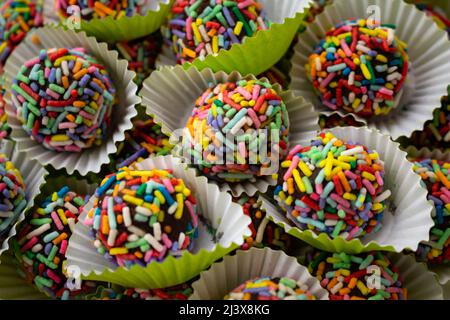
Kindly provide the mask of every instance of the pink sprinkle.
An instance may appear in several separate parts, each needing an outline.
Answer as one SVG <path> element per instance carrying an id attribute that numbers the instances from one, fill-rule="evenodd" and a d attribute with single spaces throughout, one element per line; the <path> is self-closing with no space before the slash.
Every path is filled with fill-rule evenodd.
<path id="1" fill-rule="evenodd" d="M 345 173 L 345 175 L 352 180 L 356 180 L 357 179 L 357 175 L 352 172 L 348 170 L 347 170 L 343 172 Z"/>
<path id="2" fill-rule="evenodd" d="M 59 284 L 60 282 L 61 284 L 61 280 L 51 269 L 47 269 L 46 272 L 48 277 L 55 281 L 55 282 Z"/>
<path id="3" fill-rule="evenodd" d="M 283 177 L 283 180 L 286 181 L 292 176 L 292 172 L 298 165 L 300 158 L 298 156 L 294 156 L 294 158 L 292 159 L 290 167 L 288 169 Z"/>
<path id="4" fill-rule="evenodd" d="M 72 122 L 63 122 L 65 123 L 60 123 L 58 126 L 59 129 L 65 129 L 76 128 L 77 126 L 77 124 Z"/>
<path id="5" fill-rule="evenodd" d="M 348 208 L 350 207 L 350 203 L 346 200 L 342 198 L 338 195 L 334 193 L 333 192 L 330 196 L 332 199 L 340 204 L 345 207 Z"/>
<path id="6" fill-rule="evenodd" d="M 384 181 L 381 176 L 379 171 L 376 171 L 375 174 L 376 179 L 379 186 L 383 186 L 384 185 Z"/>
<path id="7" fill-rule="evenodd" d="M 75 152 L 81 152 L 82 149 L 78 146 L 73 144 L 72 145 L 68 145 L 64 146 L 64 150 L 66 151 Z"/>
<path id="8" fill-rule="evenodd" d="M 384 87 L 383 87 L 378 91 L 383 94 L 392 96 L 394 93 L 393 91 L 388 89 Z"/>
<path id="9" fill-rule="evenodd" d="M 164 185 L 168 191 L 170 193 L 174 193 L 175 191 L 172 184 L 169 179 L 162 179 L 162 181 Z"/>
<path id="10" fill-rule="evenodd" d="M 58 229 L 59 230 L 63 230 L 64 228 L 64 227 L 59 218 L 56 212 L 54 210 L 51 214 L 52 219 Z"/>
<path id="11" fill-rule="evenodd" d="M 21 252 L 24 252 L 31 248 L 38 242 L 38 238 L 35 236 L 31 238 L 25 245 L 21 250 Z"/>
<path id="12" fill-rule="evenodd" d="M 296 146 L 292 148 L 288 155 L 288 157 L 293 157 L 295 155 L 300 152 L 300 151 L 303 147 L 300 145 L 296 145 Z"/>
<path id="13" fill-rule="evenodd" d="M 241 94 L 246 100 L 250 100 L 252 99 L 252 95 L 246 90 L 242 87 L 237 87 L 235 91 Z"/>
<path id="14" fill-rule="evenodd" d="M 322 103 L 327 107 L 330 109 L 335 110 L 337 110 L 337 106 L 334 104 L 326 100 L 323 100 Z"/>
<path id="15" fill-rule="evenodd" d="M 310 196 L 311 199 L 315 201 L 319 201 L 320 200 L 320 196 L 318 194 L 314 193 L 313 192 Z"/>
<path id="16" fill-rule="evenodd" d="M 60 250 L 60 254 L 65 254 L 67 249 L 68 243 L 68 241 L 66 240 L 62 240 Z"/>
<path id="17" fill-rule="evenodd" d="M 315 185 L 316 193 L 320 195 L 321 195 L 323 191 L 323 185 L 321 184 L 317 184 Z"/>
<path id="18" fill-rule="evenodd" d="M 336 75 L 336 73 L 331 73 L 321 82 L 320 86 L 321 88 L 325 88 L 333 79 Z"/>
<path id="19" fill-rule="evenodd" d="M 36 58 L 29 60 L 27 62 L 26 61 L 24 65 L 28 68 L 29 68 L 35 65 L 35 64 L 39 64 L 40 62 L 40 61 L 39 57 L 36 57 Z"/>
<path id="20" fill-rule="evenodd" d="M 244 141 L 240 141 L 242 142 L 239 142 L 238 146 L 239 150 L 239 154 L 243 157 L 245 158 L 247 155 L 246 145 Z"/>
<path id="21" fill-rule="evenodd" d="M 146 252 L 144 256 L 144 260 L 146 263 L 150 262 L 151 259 L 153 255 L 153 250 L 150 250 Z"/>
<path id="22" fill-rule="evenodd" d="M 372 196 L 375 195 L 376 191 L 372 184 L 366 179 L 364 179 L 363 178 L 362 183 L 367 189 Z"/>
<path id="23" fill-rule="evenodd" d="M 347 240 L 351 240 L 357 233 L 358 231 L 359 233 L 360 228 L 358 227 L 356 227 L 350 231 L 346 239 Z"/>
<path id="24" fill-rule="evenodd" d="M 189 212 L 192 220 L 193 227 L 197 227 L 198 225 L 198 218 L 194 210 L 193 206 L 191 202 L 187 200 L 185 200 L 185 204 L 188 209 Z M 172 247 L 170 246 L 169 246 L 167 247 Z"/>
<path id="25" fill-rule="evenodd" d="M 247 110 L 247 114 L 249 115 L 252 120 L 254 124 L 256 129 L 258 129 L 259 128 L 261 124 L 256 113 L 255 112 L 252 108 L 248 108 Z"/>
<path id="26" fill-rule="evenodd" d="M 238 5 L 237 5 L 239 9 L 242 9 L 254 4 L 253 0 L 248 0 L 238 3 Z"/>
<path id="27" fill-rule="evenodd" d="M 256 100 L 255 101 L 258 99 L 261 87 L 260 85 L 256 84 L 255 84 L 253 88 L 252 96 L 252 100 Z"/>
<path id="28" fill-rule="evenodd" d="M 352 52 L 348 46 L 344 38 L 342 38 L 341 41 L 341 46 L 343 50 L 347 57 L 351 57 L 352 56 Z"/>
<path id="29" fill-rule="evenodd" d="M 164 243 L 165 247 L 170 248 L 172 247 L 172 242 L 168 237 L 166 233 L 163 233 L 162 236 L 162 242 Z"/>

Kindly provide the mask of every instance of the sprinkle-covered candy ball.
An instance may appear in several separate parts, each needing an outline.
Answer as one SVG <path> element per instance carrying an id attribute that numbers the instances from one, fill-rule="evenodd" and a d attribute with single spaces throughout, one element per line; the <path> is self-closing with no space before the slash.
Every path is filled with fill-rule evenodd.
<path id="1" fill-rule="evenodd" d="M 307 75 L 311 80 L 315 90 L 324 106 L 332 110 L 342 110 L 368 118 L 380 115 L 386 115 L 397 106 L 408 72 L 408 56 L 406 52 L 406 45 L 395 36 L 395 25 L 368 26 L 366 20 L 347 20 L 328 31 L 325 38 L 314 48 L 314 53 L 310 55 L 308 64 L 306 65 Z"/>
<path id="2" fill-rule="evenodd" d="M 304 147 L 298 145 L 292 148 L 287 157 L 281 164 L 281 169 L 278 175 L 278 183 L 274 190 L 274 197 L 279 207 L 285 211 L 289 219 L 301 230 L 312 230 L 316 233 L 326 233 L 332 238 L 341 237 L 347 240 L 362 237 L 381 228 L 381 222 L 385 206 L 384 202 L 391 194 L 389 190 L 383 192 L 384 184 L 384 165 L 377 152 L 357 143 L 345 142 L 329 132 L 320 134 L 312 141 L 310 146 Z"/>
<path id="3" fill-rule="evenodd" d="M 18 111 L 18 116 L 24 128 L 31 138 L 51 150 L 62 152 L 79 152 L 94 145 L 100 145 L 108 134 L 111 123 L 111 116 L 112 108 L 115 102 L 115 89 L 107 70 L 93 57 L 89 55 L 81 48 L 59 48 L 40 51 L 39 56 L 28 61 L 22 66 L 12 84 L 13 101 Z"/>
<path id="4" fill-rule="evenodd" d="M 28 32 L 34 28 L 42 27 L 43 23 L 43 0 L 5 0 L 0 5 L 0 70 L 2 70 L 8 58 L 14 50 L 26 36 Z"/>
<path id="5" fill-rule="evenodd" d="M 196 210 L 196 201 L 190 190 L 186 186 L 183 180 L 175 177 L 170 170 L 133 171 L 125 168 L 115 173 L 107 176 L 96 191 L 94 206 L 89 212 L 84 223 L 90 227 L 95 240 L 94 244 L 106 258 L 120 266 L 130 266 L 136 264 L 144 266 L 154 261 L 162 261 L 169 256 L 179 256 L 187 250 L 191 250 L 197 234 L 198 218 Z"/>
<path id="6" fill-rule="evenodd" d="M 318 278 L 322 287 L 330 292 L 329 296 L 330 300 L 407 300 L 407 289 L 403 286 L 403 282 L 397 269 L 385 254 L 378 252 L 365 253 L 357 255 L 352 255 L 344 253 L 332 253 L 321 251 L 314 251 L 307 254 L 306 261 L 310 273 Z M 373 279 L 379 274 L 379 281 Z"/>
<path id="7" fill-rule="evenodd" d="M 413 159 L 413 168 L 415 172 L 421 176 L 423 182 L 428 190 L 428 200 L 433 201 L 435 208 L 433 215 L 434 225 L 430 232 L 430 239 L 425 242 L 421 242 L 417 251 L 417 257 L 422 261 L 426 261 L 432 264 L 446 264 L 450 263 L 450 162 L 438 161 L 434 159 Z"/>
<path id="8" fill-rule="evenodd" d="M 292 279 L 284 277 L 282 278 L 269 278 L 265 277 L 263 278 L 259 278 L 247 281 L 229 293 L 224 299 L 227 300 L 317 300 L 316 296 L 311 293 L 307 285 L 302 283 L 299 283 Z"/>
<path id="9" fill-rule="evenodd" d="M 217 55 L 221 49 L 228 50 L 234 43 L 239 44 L 243 42 L 245 38 L 253 36 L 257 31 L 269 28 L 270 24 L 263 9 L 261 4 L 256 0 L 175 0 L 164 33 L 169 44 L 176 55 L 177 63 L 183 63 L 187 61 L 192 61 L 197 58 L 203 59 L 208 55 Z"/>
<path id="10" fill-rule="evenodd" d="M 214 180 L 230 182 L 254 181 L 258 177 L 271 174 L 271 165 L 286 154 L 288 145 L 289 123 L 287 109 L 282 99 L 272 87 L 271 83 L 261 80 L 243 80 L 236 82 L 222 83 L 208 89 L 197 99 L 195 107 L 186 125 L 190 135 L 189 139 L 191 163 L 196 164 L 204 174 Z"/>
<path id="11" fill-rule="evenodd" d="M 14 253 L 25 269 L 27 279 L 48 296 L 55 299 L 78 299 L 95 290 L 96 285 L 91 282 L 82 281 L 81 289 L 71 289 L 67 285 L 68 279 L 65 268 L 67 246 L 75 225 L 88 197 L 75 193 L 66 186 L 53 193 L 33 208 L 19 228 L 17 237 L 13 240 Z"/>
<path id="12" fill-rule="evenodd" d="M 11 227 L 25 208 L 27 204 L 24 182 L 20 172 L 8 158 L 5 154 L 0 154 L 0 246 L 8 235 Z"/>
<path id="13" fill-rule="evenodd" d="M 65 19 L 79 12 L 81 19 L 85 20 L 100 19 L 110 17 L 114 19 L 119 19 L 123 17 L 131 17 L 135 15 L 145 15 L 148 10 L 148 3 L 150 0 L 88 0 L 83 1 L 71 0 L 55 0 L 55 5 L 57 12 L 61 19 Z M 77 6 L 79 10 L 75 11 L 72 6 Z"/>

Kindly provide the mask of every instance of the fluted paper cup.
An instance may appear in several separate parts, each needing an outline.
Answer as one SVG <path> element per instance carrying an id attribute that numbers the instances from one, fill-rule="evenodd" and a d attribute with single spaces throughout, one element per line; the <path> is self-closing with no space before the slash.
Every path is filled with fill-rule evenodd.
<path id="1" fill-rule="evenodd" d="M 59 16 L 59 9 L 54 0 L 45 0 L 44 5 L 44 23 L 50 25 L 60 25 L 75 29 L 78 31 L 84 31 L 90 36 L 96 37 L 99 41 L 112 42 L 131 40 L 145 36 L 157 30 L 163 23 L 170 9 L 171 0 L 145 0 L 146 4 L 143 8 L 146 13 L 142 15 L 137 14 L 130 17 L 124 16 L 116 20 L 110 16 L 101 19 L 83 20 L 76 21 L 77 17 L 74 15 L 68 18 Z"/>
<path id="2" fill-rule="evenodd" d="M 409 157 L 414 158 L 429 158 L 443 161 L 450 162 L 450 152 L 443 152 L 438 149 L 430 150 L 427 148 L 423 148 L 419 150 L 414 147 L 415 146 L 410 146 L 405 150 L 408 154 Z M 428 267 L 438 275 L 441 284 L 446 284 L 450 279 L 450 265 L 440 265 L 432 264 Z M 434 206 L 433 209 L 434 212 Z"/>
<path id="3" fill-rule="evenodd" d="M 398 143 L 392 141 L 389 136 L 385 135 L 374 129 L 349 127 L 328 129 L 327 130 L 340 139 L 360 143 L 372 150 L 376 150 L 384 163 L 385 173 L 385 190 L 389 189 L 392 193 L 386 202 L 382 223 L 382 228 L 377 232 L 369 234 L 360 239 L 354 239 L 347 241 L 341 237 L 332 239 L 325 233 L 317 234 L 310 230 L 301 230 L 297 227 L 293 227 L 285 215 L 267 199 L 260 197 L 263 203 L 262 208 L 267 210 L 268 217 L 284 228 L 286 232 L 300 239 L 321 250 L 336 252 L 356 253 L 379 250 L 400 252 L 405 249 L 416 250 L 420 242 L 429 239 L 429 230 L 434 224 L 431 217 L 432 205 L 427 200 L 427 190 L 422 186 L 420 177 L 413 172 L 412 165 L 406 158 L 406 153 L 400 150 Z"/>
<path id="4" fill-rule="evenodd" d="M 25 191 L 27 202 L 25 209 L 20 214 L 12 223 L 8 230 L 5 230 L 4 233 L 0 233 L 0 255 L 9 249 L 9 240 L 16 235 L 18 224 L 25 219 L 25 215 L 28 209 L 32 207 L 36 197 L 40 193 L 40 188 L 44 183 L 45 178 L 49 173 L 36 161 L 30 159 L 27 154 L 19 151 L 17 147 L 13 142 L 6 140 L 2 140 L 0 143 L 0 153 L 5 154 L 18 170 L 23 178 L 25 187 Z"/>
<path id="5" fill-rule="evenodd" d="M 188 281 L 210 266 L 212 263 L 243 244 L 245 237 L 249 236 L 251 232 L 248 226 L 251 222 L 249 217 L 244 215 L 242 208 L 237 204 L 233 203 L 230 194 L 221 192 L 216 185 L 208 184 L 206 178 L 196 176 L 195 170 L 186 168 L 179 159 L 169 156 L 149 158 L 135 165 L 138 170 L 150 170 L 154 168 L 173 170 L 173 174 L 184 181 L 186 185 L 193 193 L 197 200 L 200 215 L 208 221 L 209 227 L 199 220 L 199 236 L 194 242 L 194 246 L 191 252 L 184 252 L 180 258 L 169 256 L 162 262 L 153 261 L 145 267 L 135 265 L 130 268 L 118 267 L 105 259 L 93 245 L 94 239 L 90 238 L 88 228 L 82 222 L 93 205 L 94 196 L 85 208 L 76 225 L 67 250 L 68 266 L 78 266 L 84 279 L 97 280 L 114 283 L 126 287 L 149 289 L 169 287 Z M 209 234 L 213 229 L 213 235 Z"/>
<path id="6" fill-rule="evenodd" d="M 318 300 L 328 300 L 328 292 L 320 286 L 319 281 L 308 272 L 307 268 L 299 264 L 295 258 L 287 255 L 282 251 L 267 248 L 263 249 L 252 248 L 247 251 L 237 251 L 235 255 L 224 257 L 223 261 L 216 263 L 208 270 L 201 273 L 199 279 L 192 284 L 193 289 L 193 293 L 189 300 L 222 300 L 229 292 L 248 280 L 263 277 L 286 277 L 308 286 L 310 292 L 316 296 Z"/>
<path id="7" fill-rule="evenodd" d="M 144 81 L 143 87 L 140 92 L 142 103 L 146 108 L 147 114 L 153 116 L 156 122 L 162 125 L 162 131 L 169 136 L 176 130 L 184 128 L 195 106 L 195 101 L 204 91 L 208 89 L 210 84 L 215 84 L 227 82 L 233 82 L 243 79 L 257 79 L 251 75 L 244 77 L 237 72 L 233 72 L 229 75 L 223 72 L 214 73 L 211 69 L 205 69 L 201 71 L 195 68 L 184 69 L 180 66 L 174 67 L 164 67 L 160 70 L 153 72 L 151 76 Z M 289 141 L 306 141 L 313 136 L 318 129 L 318 115 L 311 104 L 301 97 L 294 96 L 290 91 L 283 92 L 280 85 L 276 84 L 272 87 L 277 91 L 285 103 L 289 118 Z M 266 192 L 268 188 L 273 182 L 270 176 L 258 178 L 256 182 L 245 182 L 231 185 L 223 182 L 219 187 L 223 191 L 231 191 L 235 197 L 245 193 L 250 196 L 260 192 Z"/>
<path id="8" fill-rule="evenodd" d="M 99 43 L 92 37 L 87 37 L 84 32 L 76 33 L 70 30 L 66 31 L 60 28 L 45 27 L 36 30 L 32 35 L 28 35 L 24 41 L 17 47 L 14 55 L 9 58 L 5 67 L 6 83 L 5 87 L 7 91 L 6 99 L 7 103 L 6 109 L 8 116 L 8 122 L 12 129 L 12 139 L 16 141 L 18 150 L 22 152 L 26 152 L 30 159 L 36 160 L 43 165 L 50 165 L 56 169 L 64 169 L 70 174 L 77 170 L 82 176 L 90 172 L 98 173 L 102 164 L 110 163 L 109 155 L 115 153 L 117 149 L 115 143 L 125 140 L 125 131 L 132 128 L 131 119 L 138 114 L 134 106 L 141 101 L 136 95 L 137 87 L 133 80 L 135 73 L 127 70 L 128 64 L 126 60 L 119 60 L 117 51 L 108 51 L 106 43 Z M 22 128 L 22 124 L 18 118 L 11 93 L 11 84 L 24 62 L 38 56 L 41 49 L 57 48 L 59 47 L 66 48 L 81 47 L 85 48 L 87 52 L 95 57 L 105 66 L 112 78 L 117 92 L 118 102 L 113 108 L 111 129 L 107 141 L 103 141 L 102 146 L 94 146 L 79 153 L 59 152 L 47 149 L 41 144 L 31 139 L 30 135 Z M 35 41 L 37 36 L 39 43 Z"/>
<path id="9" fill-rule="evenodd" d="M 266 30 L 260 30 L 254 36 L 245 38 L 241 44 L 233 44 L 229 50 L 220 50 L 216 56 L 208 55 L 203 61 L 199 58 L 195 59 L 192 63 L 186 62 L 183 67 L 187 68 L 194 66 L 200 70 L 209 68 L 216 72 L 223 71 L 230 73 L 234 71 L 238 71 L 242 74 L 259 74 L 268 69 L 279 61 L 288 49 L 297 31 L 305 17 L 310 6 L 310 0 L 258 0 L 262 5 L 267 15 L 267 18 L 274 23 Z M 165 45 L 166 49 L 162 51 L 158 64 L 176 65 L 176 61 L 175 56 L 171 50 Z M 273 44 L 268 51 L 267 44 Z"/>
<path id="10" fill-rule="evenodd" d="M 291 60 L 292 64 L 290 74 L 292 81 L 289 89 L 309 100 L 321 111 L 325 108 L 321 104 L 305 71 L 305 66 L 313 49 L 325 35 L 327 31 L 337 24 L 347 19 L 356 18 L 367 18 L 367 10 L 370 5 L 377 5 L 381 10 L 381 23 L 397 25 L 396 34 L 398 38 L 407 44 L 411 67 L 408 77 L 407 84 L 403 89 L 403 95 L 398 107 L 385 116 L 376 117 L 366 120 L 368 127 L 376 128 L 396 139 L 402 136 L 409 136 L 413 131 L 422 129 L 425 121 L 431 118 L 434 109 L 440 105 L 440 98 L 447 93 L 447 87 L 450 83 L 450 73 L 444 71 L 450 69 L 450 44 L 445 31 L 438 28 L 432 19 L 412 5 L 408 4 L 401 0 L 335 0 L 331 5 L 326 7 L 323 13 L 317 16 L 314 22 L 308 26 L 304 32 L 299 35 L 299 40 L 295 48 L 295 53 Z"/>

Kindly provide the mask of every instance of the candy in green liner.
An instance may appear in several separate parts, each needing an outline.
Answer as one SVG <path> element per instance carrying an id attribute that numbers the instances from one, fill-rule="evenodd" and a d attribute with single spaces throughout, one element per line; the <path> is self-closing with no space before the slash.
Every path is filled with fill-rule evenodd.
<path id="1" fill-rule="evenodd" d="M 155 62 L 157 57 L 161 50 L 162 42 L 162 37 L 159 31 L 158 31 L 145 37 L 129 41 L 123 41 L 112 44 L 111 47 L 119 52 L 119 58 L 125 59 L 129 62 L 128 69 L 134 71 L 136 75 L 134 80 L 138 86 L 141 86 L 142 82 L 148 77 L 155 68 Z"/>
<path id="2" fill-rule="evenodd" d="M 318 278 L 323 288 L 327 289 L 330 293 L 330 300 L 406 300 L 408 297 L 408 292 L 397 269 L 386 255 L 381 252 L 371 252 L 358 255 L 351 255 L 344 253 L 331 253 L 317 250 L 313 250 L 307 253 L 305 261 L 311 274 Z"/>
<path id="3" fill-rule="evenodd" d="M 270 23 L 267 19 L 262 4 L 255 0 L 248 0 L 244 1 L 234 0 L 223 1 L 198 0 L 194 1 L 186 0 L 175 0 L 168 18 L 167 26 L 163 27 L 163 32 L 166 38 L 168 44 L 176 55 L 177 63 L 182 64 L 187 61 L 191 62 L 197 58 L 204 60 L 207 55 L 211 55 L 216 56 L 220 50 L 227 50 L 234 44 L 241 44 L 246 37 L 251 37 L 260 30 L 265 30 L 270 27 Z"/>
<path id="4" fill-rule="evenodd" d="M 310 292 L 308 286 L 302 283 L 299 283 L 292 279 L 284 277 L 280 278 L 272 278 L 265 277 L 247 281 L 231 291 L 224 299 L 227 300 L 317 300 L 317 297 Z"/>
<path id="5" fill-rule="evenodd" d="M 116 102 L 115 89 L 111 78 L 104 66 L 82 48 L 54 48 L 46 50 L 42 50 L 38 56 L 25 62 L 17 74 L 12 84 L 12 99 L 17 111 L 18 116 L 26 132 L 36 141 L 48 149 L 60 152 L 79 152 L 94 145 L 100 145 L 109 136 L 112 108 Z"/>
<path id="6" fill-rule="evenodd" d="M 43 26 L 43 22 L 44 22 L 42 13 L 43 9 L 43 0 L 5 0 L 0 6 L 0 33 L 2 36 L 0 40 L 0 71 L 2 70 L 8 58 L 13 52 L 15 48 L 25 37 L 30 30 Z"/>
<path id="7" fill-rule="evenodd" d="M 302 230 L 310 229 L 317 233 L 325 233 L 334 238 L 341 237 L 347 240 L 358 238 L 380 229 L 385 206 L 384 202 L 391 194 L 389 190 L 384 190 L 384 164 L 376 151 L 371 150 L 360 144 L 341 140 L 329 132 L 320 134 L 312 140 L 310 146 L 304 147 L 297 145 L 291 149 L 285 161 L 281 163 L 281 170 L 276 176 L 278 183 L 273 192 L 275 200 L 280 208 L 286 212 L 288 218 Z"/>
<path id="8" fill-rule="evenodd" d="M 435 210 L 433 218 L 435 225 L 430 231 L 430 239 L 420 244 L 416 253 L 418 260 L 427 262 L 431 265 L 448 265 L 450 261 L 450 187 L 449 175 L 450 162 L 427 158 L 422 159 L 409 159 L 414 163 L 413 170 L 420 175 L 428 190 L 428 199 L 434 203 Z"/>
<path id="9" fill-rule="evenodd" d="M 380 25 L 372 26 L 365 20 L 347 20 L 328 31 L 325 39 L 320 42 L 309 57 L 308 64 L 305 68 L 307 73 L 322 104 L 332 110 L 342 110 L 368 118 L 375 116 L 388 114 L 397 106 L 401 92 L 407 76 L 409 63 L 406 51 L 406 44 L 402 43 L 395 35 L 395 26 L 386 26 Z"/>
<path id="10" fill-rule="evenodd" d="M 69 186 L 65 186 L 51 194 L 29 212 L 24 222 L 19 226 L 17 235 L 13 240 L 13 248 L 16 257 L 24 269 L 27 280 L 32 283 L 42 292 L 54 299 L 81 299 L 87 294 L 96 290 L 97 283 L 89 281 L 83 281 L 79 287 L 70 287 L 70 283 L 65 266 L 66 259 L 65 254 L 73 228 L 86 201 L 86 197 L 70 190 Z"/>
<path id="11" fill-rule="evenodd" d="M 245 181 L 255 181 L 260 177 L 270 175 L 272 170 L 271 166 L 286 154 L 288 146 L 289 120 L 285 103 L 267 80 L 242 80 L 235 82 L 221 83 L 208 89 L 197 99 L 194 110 L 186 125 L 189 135 L 184 143 L 189 145 L 189 162 L 200 169 L 202 173 L 211 179 L 219 182 L 238 183 Z"/>
<path id="12" fill-rule="evenodd" d="M 26 187 L 21 174 L 19 171 L 5 154 L 0 153 L 0 247 L 7 237 L 12 226 L 16 222 L 20 215 L 25 209 L 27 205 Z"/>
<path id="13" fill-rule="evenodd" d="M 123 168 L 116 173 L 106 176 L 96 191 L 94 204 L 83 223 L 90 227 L 91 234 L 95 239 L 94 244 L 107 260 L 121 266 L 129 267 L 135 264 L 145 266 L 154 261 L 162 261 L 168 256 L 180 257 L 185 250 L 190 251 L 197 236 L 198 219 L 195 198 L 182 180 L 175 177 L 170 170 L 159 170 L 155 169 L 146 171 L 131 170 L 127 168 Z"/>

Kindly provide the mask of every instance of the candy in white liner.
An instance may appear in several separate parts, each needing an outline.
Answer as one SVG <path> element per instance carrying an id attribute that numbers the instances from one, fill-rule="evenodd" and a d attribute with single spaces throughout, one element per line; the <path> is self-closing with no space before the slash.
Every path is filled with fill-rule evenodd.
<path id="1" fill-rule="evenodd" d="M 40 28 L 29 34 L 15 50 L 15 54 L 8 59 L 5 69 L 6 109 L 8 116 L 8 123 L 12 129 L 11 137 L 17 144 L 18 151 L 26 152 L 29 158 L 37 161 L 43 165 L 50 165 L 57 169 L 65 169 L 70 175 L 76 170 L 82 175 L 92 172 L 99 172 L 102 164 L 110 163 L 109 155 L 117 151 L 116 143 L 125 140 L 125 131 L 131 129 L 133 125 L 131 119 L 138 114 L 134 106 L 140 102 L 140 98 L 136 96 L 137 86 L 132 80 L 136 73 L 127 70 L 128 62 L 124 60 L 119 60 L 117 51 L 109 51 L 105 43 L 99 43 L 92 37 L 87 37 L 84 32 L 78 33 L 68 30 L 57 28 L 44 27 Z M 114 86 L 117 90 L 116 95 L 119 102 L 113 106 L 111 131 L 100 147 L 94 146 L 79 153 L 58 152 L 46 149 L 43 145 L 31 139 L 22 127 L 21 121 L 17 118 L 16 111 L 12 104 L 10 88 L 12 83 L 22 65 L 27 61 L 39 55 L 40 49 L 82 47 L 99 61 L 108 71 L 113 81 Z M 33 37 L 39 37 L 39 45 L 33 43 Z"/>
<path id="2" fill-rule="evenodd" d="M 354 239 L 348 242 L 341 238 L 332 239 L 324 233 L 318 235 L 309 230 L 303 231 L 291 226 L 289 220 L 271 203 L 266 199 L 261 197 L 263 208 L 267 210 L 268 217 L 272 219 L 278 224 L 282 224 L 286 232 L 297 230 L 307 239 L 301 239 L 313 245 L 321 245 L 321 249 L 337 252 L 348 249 L 348 253 L 356 253 L 377 249 L 400 252 L 405 249 L 416 250 L 420 241 L 428 240 L 429 236 L 429 230 L 434 224 L 431 216 L 432 206 L 426 197 L 427 191 L 421 184 L 421 178 L 413 172 L 412 165 L 406 158 L 406 153 L 400 150 L 398 143 L 392 141 L 389 136 L 385 135 L 374 129 L 349 127 L 324 130 L 330 132 L 338 138 L 347 141 L 356 142 L 378 152 L 380 159 L 384 161 L 385 175 L 385 190 L 389 190 L 393 193 L 386 202 L 386 207 L 382 221 L 382 227 L 378 232 L 369 234 L 361 239 Z"/>
<path id="3" fill-rule="evenodd" d="M 146 108 L 146 113 L 155 117 L 155 122 L 162 125 L 162 132 L 170 136 L 175 131 L 184 128 L 195 106 L 195 102 L 210 85 L 227 82 L 235 82 L 242 79 L 257 79 L 251 75 L 243 77 L 235 71 L 229 75 L 223 72 L 214 73 L 209 68 L 199 71 L 195 68 L 184 69 L 180 66 L 175 67 L 164 67 L 160 70 L 153 72 L 151 76 L 144 81 L 142 90 L 138 93 L 142 98 L 142 103 Z M 289 141 L 307 141 L 319 130 L 318 121 L 318 115 L 311 104 L 301 97 L 296 97 L 289 91 L 281 91 L 279 84 L 274 84 L 273 88 L 277 91 L 285 103 L 289 117 Z M 246 182 L 231 185 L 223 182 L 220 186 L 221 191 L 231 191 L 235 197 L 245 193 L 250 196 L 259 192 L 266 192 L 269 186 L 274 183 L 270 175 L 257 178 L 256 183 Z"/>
<path id="4" fill-rule="evenodd" d="M 431 118 L 433 110 L 440 105 L 440 98 L 447 93 L 447 87 L 450 83 L 450 73 L 442 71 L 450 69 L 450 44 L 445 31 L 438 28 L 432 19 L 412 5 L 407 4 L 401 0 L 335 0 L 331 5 L 326 7 L 323 13 L 319 14 L 313 23 L 308 25 L 307 29 L 299 35 L 299 41 L 295 48 L 295 53 L 291 60 L 292 66 L 290 73 L 292 81 L 289 89 L 309 100 L 319 109 L 324 109 L 321 105 L 310 81 L 306 76 L 305 66 L 312 51 L 329 29 L 347 19 L 356 18 L 367 18 L 367 8 L 371 5 L 377 5 L 381 10 L 381 23 L 391 23 L 397 26 L 396 34 L 398 38 L 407 44 L 411 67 L 400 106 L 387 115 L 373 119 L 365 120 L 355 117 L 358 121 L 362 121 L 370 127 L 379 129 L 384 133 L 388 133 L 395 139 L 403 135 L 408 136 L 415 130 L 421 130 L 425 121 Z M 406 108 L 401 107 L 406 103 Z"/>
<path id="5" fill-rule="evenodd" d="M 27 197 L 27 204 L 25 208 L 13 224 L 6 238 L 0 245 L 0 255 L 9 248 L 9 240 L 16 235 L 16 229 L 18 224 L 25 219 L 25 212 L 34 205 L 35 198 L 40 192 L 40 187 L 44 184 L 44 180 L 48 173 L 38 162 L 30 159 L 27 154 L 20 152 L 15 144 L 8 140 L 0 140 L 0 153 L 5 154 L 18 170 L 23 178 L 25 187 L 25 193 Z"/>
<path id="6" fill-rule="evenodd" d="M 290 257 L 280 250 L 273 250 L 268 248 L 262 249 L 252 248 L 247 251 L 237 251 L 235 255 L 224 257 L 223 261 L 213 264 L 210 269 L 202 272 L 199 279 L 192 284 L 193 289 L 193 293 L 189 300 L 221 300 L 231 291 L 246 281 L 261 277 L 286 277 L 307 285 L 310 292 L 314 294 L 318 300 L 328 300 L 328 292 L 320 286 L 319 281 L 308 272 L 307 268 L 299 264 L 294 257 Z"/>
<path id="7" fill-rule="evenodd" d="M 230 195 L 220 191 L 216 185 L 207 183 L 207 178 L 196 176 L 195 170 L 186 168 L 179 159 L 171 156 L 165 156 L 147 159 L 135 165 L 138 170 L 150 170 L 154 168 L 173 170 L 175 176 L 183 180 L 188 188 L 192 191 L 196 198 L 200 216 L 205 218 L 214 230 L 214 240 L 206 225 L 199 220 L 199 236 L 195 239 L 192 252 L 185 251 L 180 257 L 176 258 L 170 256 L 160 263 L 155 261 L 144 267 L 136 265 L 128 269 L 124 268 L 119 268 L 105 259 L 103 255 L 98 252 L 94 245 L 94 241 L 89 235 L 89 229 L 82 222 L 93 205 L 94 196 L 85 207 L 76 225 L 74 233 L 70 240 L 66 255 L 68 259 L 67 265 L 79 266 L 82 275 L 93 280 L 102 280 L 119 284 L 127 287 L 146 288 L 163 288 L 186 282 L 207 268 L 215 261 L 233 249 L 244 244 L 244 237 L 251 236 L 251 231 L 248 226 L 251 222 L 250 218 L 243 213 L 242 207 L 233 202 Z"/>
<path id="8" fill-rule="evenodd" d="M 416 158 L 430 158 L 438 160 L 450 162 L 450 152 L 443 152 L 438 149 L 431 150 L 427 148 L 423 148 L 419 150 L 412 146 L 410 146 L 405 150 L 408 154 L 409 157 Z M 450 283 L 450 267 L 447 265 L 432 265 L 428 267 L 438 275 L 440 283 L 443 284 Z M 434 203 L 430 201 L 433 206 L 433 212 L 434 210 Z"/>

